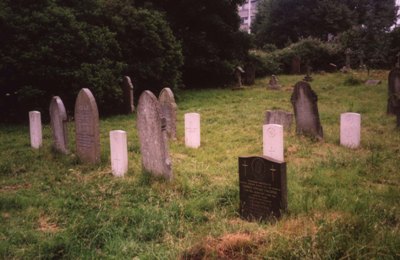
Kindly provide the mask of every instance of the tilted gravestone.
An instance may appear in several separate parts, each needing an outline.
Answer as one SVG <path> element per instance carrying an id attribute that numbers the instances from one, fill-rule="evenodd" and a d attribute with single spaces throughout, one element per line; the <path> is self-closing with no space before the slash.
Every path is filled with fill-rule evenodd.
<path id="1" fill-rule="evenodd" d="M 266 157 L 239 157 L 239 178 L 240 214 L 242 218 L 249 220 L 270 220 L 276 218 L 280 218 L 287 209 L 287 190 L 286 167 L 286 163 L 272 160 Z"/>
<path id="2" fill-rule="evenodd" d="M 42 145 L 42 132 L 41 113 L 38 111 L 30 111 L 29 114 L 30 133 L 30 137 L 31 147 L 35 149 L 39 149 Z"/>
<path id="3" fill-rule="evenodd" d="M 166 129 L 168 137 L 174 140 L 176 139 L 176 120 L 177 106 L 175 102 L 174 95 L 171 89 L 169 88 L 164 88 L 160 93 L 159 97 L 159 101 L 161 106 L 162 117 L 166 119 Z"/>
<path id="4" fill-rule="evenodd" d="M 162 116 L 160 104 L 152 92 L 148 91 L 144 91 L 141 95 L 138 103 L 137 112 L 137 126 L 140 145 L 140 149 L 142 157 L 142 165 L 144 170 L 154 175 L 163 177 L 169 180 L 173 178 L 172 171 L 172 164 L 169 156 L 168 143 L 168 139 L 166 131 L 166 120 L 160 116 Z"/>
<path id="5" fill-rule="evenodd" d="M 343 146 L 350 148 L 358 148 L 360 144 L 361 128 L 361 115 L 357 113 L 342 113 L 340 119 L 340 144 Z"/>
<path id="6" fill-rule="evenodd" d="M 312 90 L 310 85 L 306 82 L 302 81 L 296 84 L 293 92 L 291 98 L 292 105 L 293 105 L 296 123 L 296 130 L 297 134 L 309 135 L 319 140 L 323 140 L 323 130 L 320 121 L 317 103 L 318 98 L 314 91 Z"/>
<path id="7" fill-rule="evenodd" d="M 263 155 L 272 159 L 280 161 L 284 161 L 284 149 L 283 130 L 283 126 L 275 124 L 265 124 L 267 125 L 263 125 Z"/>
<path id="8" fill-rule="evenodd" d="M 101 157 L 100 146 L 99 114 L 95 98 L 89 89 L 83 88 L 79 93 L 76 100 L 75 107 L 75 122 L 76 144 L 76 151 L 77 155 L 82 162 L 95 164 L 100 162 Z"/>
<path id="9" fill-rule="evenodd" d="M 291 67 L 291 73 L 294 74 L 300 74 L 301 72 L 301 58 L 299 56 L 295 56 L 294 58 L 293 56 Z"/>
<path id="10" fill-rule="evenodd" d="M 400 68 L 394 68 L 394 69 L 390 71 L 388 78 L 388 99 L 387 110 L 387 114 L 396 114 L 396 109 L 399 108 L 400 110 Z"/>
<path id="11" fill-rule="evenodd" d="M 290 130 L 291 128 L 292 123 L 293 119 L 293 113 L 281 110 L 267 110 L 265 113 L 265 117 L 264 124 L 275 124 L 282 125 L 285 130 Z"/>
<path id="12" fill-rule="evenodd" d="M 129 76 L 124 76 L 123 81 L 123 86 L 124 105 L 124 109 L 127 114 L 132 114 L 134 111 L 134 89 L 133 85 Z"/>
<path id="13" fill-rule="evenodd" d="M 54 96 L 51 101 L 49 110 L 51 122 L 51 126 L 53 138 L 53 148 L 57 151 L 64 154 L 68 154 L 68 141 L 67 120 L 67 116 L 65 107 L 60 97 Z"/>

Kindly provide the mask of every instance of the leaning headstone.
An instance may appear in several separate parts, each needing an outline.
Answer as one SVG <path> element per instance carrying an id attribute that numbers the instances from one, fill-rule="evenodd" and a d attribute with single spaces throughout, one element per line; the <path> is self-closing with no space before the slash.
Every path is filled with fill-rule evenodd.
<path id="1" fill-rule="evenodd" d="M 163 177 L 168 180 L 173 179 L 172 168 L 172 164 L 169 156 L 168 143 L 168 139 L 166 131 L 166 120 L 162 119 L 161 108 L 159 102 L 152 92 L 146 90 L 141 95 L 138 103 L 137 112 L 137 126 L 140 145 L 140 149 L 142 157 L 142 165 L 144 170 L 155 176 Z"/>
<path id="2" fill-rule="evenodd" d="M 100 162 L 101 157 L 100 148 L 99 114 L 95 98 L 89 89 L 83 88 L 79 93 L 76 100 L 75 107 L 75 121 L 76 143 L 76 151 L 77 155 L 82 162 L 95 164 Z"/>
<path id="3" fill-rule="evenodd" d="M 317 96 L 310 86 L 307 82 L 301 81 L 296 84 L 291 98 L 292 105 L 293 105 L 296 123 L 296 130 L 297 134 L 309 135 L 319 140 L 323 140 L 323 130 L 321 125 L 318 111 L 317 100 L 318 100 Z"/>
<path id="4" fill-rule="evenodd" d="M 254 64 L 250 62 L 245 65 L 244 72 L 245 70 L 244 77 L 244 84 L 249 86 L 254 85 L 255 81 L 255 66 Z"/>
<path id="5" fill-rule="evenodd" d="M 124 109 L 127 114 L 132 114 L 134 111 L 134 89 L 133 85 L 129 76 L 124 76 L 123 81 L 123 93 L 124 99 L 123 97 L 124 103 Z"/>
<path id="6" fill-rule="evenodd" d="M 387 110 L 387 114 L 396 114 L 396 108 L 400 106 L 400 68 L 394 68 L 394 69 L 390 71 L 388 78 L 388 99 Z"/>
<path id="7" fill-rule="evenodd" d="M 185 135 L 185 145 L 188 147 L 192 148 L 196 148 L 200 147 L 201 140 L 200 119 L 200 114 L 196 113 L 187 113 L 184 115 Z"/>
<path id="8" fill-rule="evenodd" d="M 283 127 L 282 125 L 274 124 L 265 124 L 267 125 L 263 125 L 263 155 L 272 159 L 280 161 L 284 161 L 284 152 L 283 131 Z"/>
<path id="9" fill-rule="evenodd" d="M 239 180 L 240 214 L 242 218 L 249 220 L 258 220 L 262 221 L 267 220 L 272 220 L 281 217 L 283 213 L 287 210 L 287 190 L 286 167 L 286 163 L 284 162 L 275 161 L 265 157 L 239 157 Z"/>
<path id="10" fill-rule="evenodd" d="M 361 126 L 361 115 L 357 113 L 342 113 L 340 117 L 340 144 L 343 146 L 351 148 L 357 148 L 360 146 Z"/>
<path id="11" fill-rule="evenodd" d="M 42 132 L 41 113 L 38 111 L 30 111 L 29 114 L 30 133 L 30 137 L 31 147 L 35 149 L 39 149 L 42 145 Z"/>
<path id="12" fill-rule="evenodd" d="M 159 97 L 159 101 L 161 106 L 162 117 L 166 119 L 166 129 L 168 137 L 174 140 L 176 139 L 176 120 L 177 106 L 175 102 L 174 95 L 171 89 L 169 88 L 164 88 L 160 93 Z"/>
<path id="13" fill-rule="evenodd" d="M 265 113 L 265 119 L 264 124 L 275 124 L 282 125 L 285 130 L 290 130 L 291 128 L 292 123 L 293 119 L 293 113 L 281 110 L 267 110 Z"/>
<path id="14" fill-rule="evenodd" d="M 119 177 L 123 177 L 128 170 L 128 160 L 127 137 L 127 132 L 120 130 L 114 130 L 110 132 L 110 146 L 111 166 L 113 175 Z"/>
<path id="15" fill-rule="evenodd" d="M 301 72 L 301 60 L 299 56 L 294 56 L 296 57 L 293 57 L 291 66 L 291 70 L 292 74 L 300 74 Z"/>
<path id="16" fill-rule="evenodd" d="M 279 85 L 277 77 L 274 75 L 272 75 L 269 81 L 268 88 L 273 90 L 277 90 L 281 88 L 281 86 Z"/>
<path id="17" fill-rule="evenodd" d="M 66 110 L 62 101 L 60 97 L 54 96 L 51 101 L 49 110 L 50 114 L 51 126 L 53 138 L 53 148 L 57 151 L 64 154 L 68 154 L 68 142 L 67 121 L 67 117 Z"/>

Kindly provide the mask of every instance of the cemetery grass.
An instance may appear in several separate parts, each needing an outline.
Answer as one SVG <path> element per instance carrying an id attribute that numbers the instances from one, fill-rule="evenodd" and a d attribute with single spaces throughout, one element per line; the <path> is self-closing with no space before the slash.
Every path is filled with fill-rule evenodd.
<path id="1" fill-rule="evenodd" d="M 348 85 L 349 77 L 366 79 L 367 75 L 360 73 L 351 76 L 339 74 L 314 75 L 312 87 L 319 97 L 318 106 L 324 133 L 324 141 L 320 142 L 296 135 L 294 127 L 285 134 L 285 156 L 287 163 L 288 193 L 288 211 L 281 220 L 271 223 L 247 222 L 239 218 L 238 156 L 262 155 L 262 126 L 265 110 L 278 108 L 292 111 L 290 100 L 292 87 L 303 76 L 279 76 L 283 88 L 278 91 L 266 90 L 268 78 L 257 80 L 256 85 L 243 91 L 233 91 L 229 89 L 189 90 L 176 93 L 178 108 L 177 141 L 170 142 L 170 151 L 173 163 L 174 180 L 169 182 L 151 177 L 141 169 L 140 155 L 135 116 L 117 116 L 101 120 L 102 163 L 95 166 L 82 165 L 75 156 L 73 123 L 69 123 L 70 153 L 66 157 L 52 152 L 50 125 L 44 125 L 43 136 L 44 146 L 38 151 L 30 149 L 28 127 L 0 125 L 0 258 L 70 258 L 209 259 L 311 258 L 316 259 L 361 258 L 376 258 L 395 259 L 400 257 L 400 131 L 395 129 L 395 117 L 386 115 L 387 93 L 387 71 L 373 71 L 373 77 L 384 80 L 379 86 Z M 109 159 L 109 130 L 124 129 L 128 132 L 129 171 L 124 178 L 116 178 L 111 175 Z M 361 148 L 353 150 L 339 146 L 339 117 L 341 112 L 357 112 L 362 114 L 362 127 Z M 184 147 L 183 116 L 187 111 L 201 113 L 201 146 L 198 150 Z"/>

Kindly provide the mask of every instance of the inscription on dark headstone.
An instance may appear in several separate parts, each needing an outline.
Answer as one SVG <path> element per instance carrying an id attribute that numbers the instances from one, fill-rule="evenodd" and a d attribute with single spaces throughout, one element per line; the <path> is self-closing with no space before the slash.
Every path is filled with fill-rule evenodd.
<path id="1" fill-rule="evenodd" d="M 312 90 L 310 85 L 307 82 L 301 81 L 295 85 L 294 90 L 291 97 L 291 101 L 293 106 L 295 116 L 296 126 L 296 130 L 297 134 L 309 135 L 319 140 L 323 140 L 323 130 L 320 121 L 317 103 L 318 98 L 315 92 Z"/>
<path id="2" fill-rule="evenodd" d="M 286 163 L 272 160 L 266 157 L 239 157 L 239 175 L 240 197 L 240 214 L 242 218 L 249 220 L 271 220 L 275 218 L 280 218 L 287 209 L 287 191 L 286 168 Z"/>
<path id="3" fill-rule="evenodd" d="M 387 113 L 390 114 L 396 114 L 396 109 L 399 108 L 400 110 L 400 68 L 394 68 L 394 69 L 390 71 L 388 78 L 388 96 Z"/>
<path id="4" fill-rule="evenodd" d="M 79 93 L 75 105 L 75 121 L 76 143 L 76 152 L 81 161 L 88 163 L 96 163 L 100 162 L 100 142 L 99 119 L 99 115 L 97 105 L 94 97 L 90 90 L 84 87 Z"/>
<path id="5" fill-rule="evenodd" d="M 133 85 L 129 76 L 124 76 L 123 81 L 123 93 L 124 107 L 125 113 L 130 114 L 134 112 L 134 89 Z"/>

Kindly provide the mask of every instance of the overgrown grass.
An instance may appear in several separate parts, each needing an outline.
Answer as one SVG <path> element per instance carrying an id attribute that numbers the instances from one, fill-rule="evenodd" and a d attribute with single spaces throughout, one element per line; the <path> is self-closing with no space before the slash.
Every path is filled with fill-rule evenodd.
<path id="1" fill-rule="evenodd" d="M 178 100 L 178 140 L 169 144 L 173 163 L 174 181 L 168 182 L 153 178 L 142 172 L 135 116 L 118 116 L 101 120 L 102 164 L 94 166 L 80 165 L 74 153 L 73 123 L 69 124 L 71 154 L 64 156 L 51 153 L 51 133 L 48 125 L 44 126 L 44 147 L 37 151 L 30 149 L 28 126 L 0 126 L 0 208 L 1 214 L 0 237 L 0 257 L 5 258 L 116 258 L 162 259 L 191 258 L 240 258 L 246 255 L 251 258 L 381 258 L 394 259 L 400 257 L 400 172 L 400 131 L 395 129 L 395 118 L 386 115 L 387 83 L 387 71 L 374 71 L 372 76 L 384 81 L 379 86 L 345 85 L 346 75 L 337 74 L 315 75 L 311 84 L 319 98 L 318 105 L 325 136 L 323 142 L 317 142 L 295 135 L 295 129 L 285 133 L 285 156 L 288 168 L 288 212 L 280 221 L 273 223 L 253 223 L 240 220 L 238 213 L 238 156 L 262 154 L 262 126 L 265 110 L 278 108 L 292 111 L 290 100 L 292 87 L 303 76 L 280 76 L 280 82 L 284 87 L 279 91 L 266 90 L 268 78 L 258 80 L 254 87 L 241 91 L 222 89 L 187 91 L 176 93 Z M 122 129 L 128 131 L 129 173 L 123 178 L 114 178 L 111 174 L 109 159 L 109 130 Z M 339 146 L 339 113 L 350 111 L 362 113 L 362 135 L 361 148 L 353 150 Z M 198 150 L 184 147 L 183 118 L 185 112 L 199 112 L 201 116 L 201 146 Z M 361 74 L 356 77 L 367 77 Z"/>

